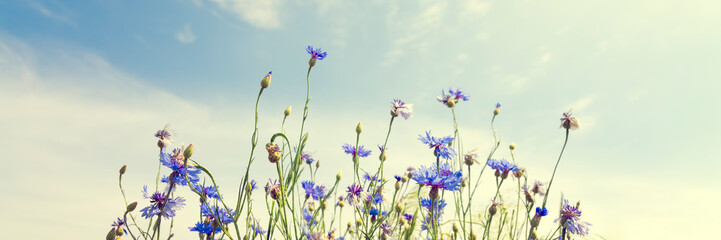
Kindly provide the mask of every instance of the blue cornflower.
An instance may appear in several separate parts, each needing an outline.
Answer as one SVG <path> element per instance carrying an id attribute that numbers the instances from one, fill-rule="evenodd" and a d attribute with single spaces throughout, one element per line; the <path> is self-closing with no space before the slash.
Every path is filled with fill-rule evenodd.
<path id="1" fill-rule="evenodd" d="M 405 220 L 410 222 L 413 218 L 413 215 L 411 214 L 405 213 L 404 215 L 403 213 L 403 218 L 405 218 Z"/>
<path id="2" fill-rule="evenodd" d="M 345 153 L 348 154 L 352 155 L 354 158 L 357 157 L 367 157 L 371 154 L 371 150 L 367 150 L 361 145 L 356 149 L 355 147 L 349 144 L 345 144 L 341 147 L 343 148 Z"/>
<path id="3" fill-rule="evenodd" d="M 315 160 L 310 153 L 306 152 L 301 152 L 301 161 L 303 161 L 308 164 L 312 164 Z M 294 151 L 296 151 L 297 153 L 297 151 L 294 147 Z"/>
<path id="4" fill-rule="evenodd" d="M 319 200 L 325 196 L 325 191 L 326 187 L 321 185 L 314 185 L 316 184 L 310 181 L 303 181 L 301 184 L 302 188 L 305 190 L 306 194 L 306 198 L 308 198 L 312 196 L 314 200 Z"/>
<path id="5" fill-rule="evenodd" d="M 382 180 L 375 176 L 372 176 L 367 173 L 366 172 L 363 176 L 363 180 L 366 181 L 381 182 Z"/>
<path id="6" fill-rule="evenodd" d="M 560 222 L 561 226 L 565 228 L 570 233 L 576 234 L 582 236 L 588 235 L 588 226 L 592 225 L 579 219 L 582 213 L 578 206 L 570 205 L 566 199 L 564 199 L 562 208 L 560 212 L 561 216 L 553 222 Z"/>
<path id="7" fill-rule="evenodd" d="M 392 227 L 389 225 L 385 223 L 383 223 L 382 225 L 381 223 L 380 229 L 382 230 L 382 234 L 387 235 L 385 236 L 390 236 L 392 233 Z"/>
<path id="8" fill-rule="evenodd" d="M 544 207 L 545 208 L 537 207 L 536 206 L 535 213 L 536 211 L 535 216 L 538 217 L 542 217 L 547 215 L 548 214 L 548 210 Z"/>
<path id="9" fill-rule="evenodd" d="M 303 218 L 309 226 L 312 226 L 316 224 L 316 222 L 313 218 L 312 214 L 306 209 L 304 207 L 303 212 Z"/>
<path id="10" fill-rule="evenodd" d="M 227 224 L 232 222 L 235 212 L 231 210 L 230 209 L 230 214 L 224 207 L 216 206 L 209 207 L 204 202 L 201 206 L 201 215 L 213 221 L 214 221 L 216 217 L 220 223 L 223 224 Z"/>
<path id="11" fill-rule="evenodd" d="M 183 149 L 178 148 L 174 149 L 172 154 L 165 152 L 165 147 L 161 151 L 159 161 L 165 166 L 171 169 L 172 171 L 170 175 L 162 179 L 162 182 L 170 182 L 171 179 L 173 182 L 184 186 L 188 184 L 186 177 L 190 180 L 191 184 L 197 184 L 200 179 L 199 175 L 201 170 L 195 167 L 191 166 L 185 166 L 185 160 L 183 154 Z"/>
<path id="12" fill-rule="evenodd" d="M 216 233 L 222 231 L 220 228 L 215 228 L 212 226 L 210 222 L 197 222 L 193 227 L 189 227 L 190 231 L 195 231 L 199 233 L 200 234 L 204 234 L 208 235 L 214 233 Z"/>
<path id="13" fill-rule="evenodd" d="M 394 177 L 396 180 L 398 182 L 402 180 L 402 177 L 398 175 L 394 175 Z"/>
<path id="14" fill-rule="evenodd" d="M 430 148 L 434 150 L 434 156 L 439 157 L 446 159 L 452 159 L 456 154 L 454 150 L 447 145 L 455 139 L 449 136 L 438 138 L 431 136 L 430 131 L 426 131 L 426 136 L 419 135 L 419 139 L 422 143 L 427 144 Z"/>
<path id="15" fill-rule="evenodd" d="M 125 223 L 121 218 L 119 218 L 110 226 L 116 227 L 116 229 L 123 229 L 123 232 L 127 233 L 126 229 L 125 229 L 127 225 Z"/>
<path id="16" fill-rule="evenodd" d="M 221 196 L 220 196 L 216 187 L 212 186 L 203 187 L 203 186 L 195 184 L 192 184 L 193 189 L 194 189 L 202 194 L 207 197 L 211 198 L 220 199 Z"/>
<path id="17" fill-rule="evenodd" d="M 357 205 L 356 204 L 360 199 L 363 192 L 363 187 L 355 183 L 348 187 L 347 188 L 347 198 L 349 202 L 353 205 Z"/>
<path id="18" fill-rule="evenodd" d="M 442 91 L 442 95 L 438 97 L 437 98 L 438 101 L 448 106 L 448 107 L 452 107 L 457 103 L 462 100 L 463 101 L 468 101 L 469 97 L 467 94 L 463 93 L 463 91 L 459 89 L 449 88 L 447 95 L 445 91 Z"/>
<path id="19" fill-rule="evenodd" d="M 499 160 L 493 159 L 488 159 L 487 161 L 487 165 L 493 169 L 496 170 L 496 175 L 501 177 L 505 179 L 507 177 L 508 173 L 512 171 L 513 172 L 515 173 L 519 171 L 522 171 L 522 169 L 514 164 L 504 159 Z"/>
<path id="20" fill-rule="evenodd" d="M 430 211 L 435 209 L 436 211 L 433 212 L 443 212 L 444 209 L 447 204 L 444 200 L 436 200 L 435 203 L 432 199 L 428 198 L 421 198 L 420 201 L 420 206 L 426 208 Z M 433 203 L 436 205 L 432 208 Z"/>
<path id="21" fill-rule="evenodd" d="M 251 180 L 251 182 L 250 180 L 248 184 L 249 186 L 249 190 L 247 191 L 251 192 L 255 190 L 256 188 L 257 190 L 257 182 L 255 180 Z"/>
<path id="22" fill-rule="evenodd" d="M 166 201 L 166 193 L 156 192 L 151 195 L 148 194 L 147 190 L 147 186 L 143 186 L 143 194 L 145 198 L 150 199 L 151 205 L 140 210 L 142 213 L 142 217 L 149 218 L 153 217 L 160 214 L 162 208 L 163 217 L 167 219 L 175 216 L 175 211 L 178 210 L 184 206 L 184 199 L 180 197 L 167 197 Z"/>
<path id="23" fill-rule="evenodd" d="M 253 231 L 254 235 L 253 235 L 254 237 L 258 235 L 263 235 L 268 231 L 264 231 L 263 229 L 257 221 L 256 221 L 251 224 L 251 228 Z"/>
<path id="24" fill-rule="evenodd" d="M 415 181 L 419 184 L 430 186 L 432 191 L 438 189 L 442 189 L 450 191 L 456 191 L 460 189 L 461 182 L 462 178 L 462 172 L 460 171 L 454 172 L 450 169 L 450 165 L 446 164 L 441 164 L 439 170 L 434 166 L 427 168 L 424 166 L 422 166 L 412 174 Z"/>
<path id="25" fill-rule="evenodd" d="M 312 59 L 322 60 L 327 56 L 327 52 L 323 52 L 320 48 L 313 49 L 313 47 L 311 46 L 307 46 L 306 51 L 310 54 Z"/>
<path id="26" fill-rule="evenodd" d="M 382 194 L 381 193 L 377 193 L 375 194 L 367 194 L 365 200 L 366 204 L 379 204 L 383 202 L 384 198 Z"/>
<path id="27" fill-rule="evenodd" d="M 407 104 L 402 101 L 399 99 L 394 99 L 392 102 L 390 114 L 394 117 L 402 116 L 406 120 L 412 116 L 413 112 L 413 104 Z"/>

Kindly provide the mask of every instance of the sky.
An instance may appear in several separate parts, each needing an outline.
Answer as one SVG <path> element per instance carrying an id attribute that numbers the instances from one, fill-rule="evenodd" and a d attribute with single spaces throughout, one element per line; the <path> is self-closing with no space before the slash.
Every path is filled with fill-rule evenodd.
<path id="1" fill-rule="evenodd" d="M 390 137 L 387 170 L 430 164 L 433 158 L 417 136 L 429 130 L 436 135 L 452 135 L 452 112 L 434 99 L 445 89 L 458 86 L 471 96 L 455 108 L 465 150 L 477 147 L 485 154 L 493 143 L 490 121 L 496 102 L 503 104 L 494 126 L 503 140 L 497 157 L 511 157 L 504 146 L 516 142 L 516 158 L 533 179 L 548 179 L 563 142 L 564 131 L 558 128 L 560 115 L 571 108 L 582 127 L 572 132 L 549 198 L 582 200 L 583 219 L 591 224 L 592 239 L 709 239 L 721 213 L 716 200 L 721 198 L 721 154 L 714 149 L 721 141 L 719 97 L 721 66 L 721 2 L 709 0 L 672 1 L 662 0 L 604 1 L 531 0 L 513 1 L 336 1 L 245 0 L 87 1 L 0 1 L 0 149 L 3 165 L 9 168 L 0 177 L 6 185 L 0 196 L 0 223 L 7 238 L 95 239 L 106 234 L 115 218 L 122 214 L 123 200 L 118 188 L 117 171 L 121 165 L 129 166 L 123 182 L 129 200 L 147 204 L 140 193 L 143 185 L 153 185 L 157 171 L 156 131 L 169 123 L 177 133 L 176 144 L 195 144 L 194 158 L 213 171 L 224 194 L 233 198 L 248 161 L 253 123 L 253 108 L 262 76 L 273 70 L 272 84 L 261 97 L 259 135 L 261 145 L 279 130 L 285 107 L 294 106 L 285 128 L 290 136 L 298 136 L 305 90 L 308 45 L 321 48 L 329 54 L 311 70 L 309 146 L 329 173 L 324 183 L 331 184 L 338 168 L 350 177 L 352 161 L 341 152 L 341 144 L 355 141 L 355 124 L 363 122 L 361 143 L 372 148 L 383 142 L 388 126 L 390 101 L 397 97 L 415 105 L 415 115 L 409 120 L 396 120 Z M 251 177 L 263 183 L 275 173 L 258 148 Z M 176 235 L 180 240 L 195 236 L 186 230 L 197 218 L 189 213 L 176 218 Z M 369 170 L 378 165 L 377 151 L 360 165 Z M 493 197 L 490 188 L 478 203 L 482 207 Z M 542 229 L 553 229 L 552 220 L 544 220 Z M 492 186 L 490 175 L 483 179 Z"/>

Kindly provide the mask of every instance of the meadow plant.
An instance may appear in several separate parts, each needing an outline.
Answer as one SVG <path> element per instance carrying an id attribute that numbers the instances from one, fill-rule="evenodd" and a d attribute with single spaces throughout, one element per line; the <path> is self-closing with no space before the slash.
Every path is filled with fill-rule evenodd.
<path id="1" fill-rule="evenodd" d="M 501 141 L 493 124 L 502 109 L 498 102 L 492 112 L 490 123 L 494 141 L 484 159 L 476 149 L 465 152 L 456 117 L 456 108 L 460 102 L 469 101 L 469 95 L 459 89 L 444 90 L 437 100 L 448 108 L 453 118 L 453 134 L 446 136 L 432 135 L 429 130 L 419 135 L 418 140 L 431 150 L 427 160 L 413 161 L 414 165 L 403 171 L 392 173 L 393 177 L 386 178 L 384 165 L 388 159 L 388 143 L 395 118 L 409 119 L 413 114 L 413 105 L 398 99 L 391 100 L 388 128 L 383 144 L 378 146 L 378 164 L 376 169 L 361 169 L 359 162 L 372 155 L 374 151 L 359 143 L 364 128 L 361 123 L 357 123 L 355 142 L 338 144 L 353 165 L 352 184 L 341 186 L 342 173 L 338 172 L 332 185 L 321 185 L 318 180 L 334 178 L 317 172 L 321 164 L 306 149 L 309 139 L 305 126 L 309 111 L 311 70 L 328 55 L 319 48 L 308 46 L 306 50 L 310 55 L 306 80 L 306 97 L 298 139 L 293 143 L 284 130 L 286 119 L 291 113 L 291 107 L 286 108 L 280 130 L 264 143 L 268 160 L 253 165 L 258 139 L 258 104 L 264 91 L 270 88 L 272 71 L 264 76 L 256 99 L 254 128 L 251 138 L 250 155 L 235 196 L 222 195 L 210 170 L 192 158 L 194 150 L 193 144 L 172 149 L 174 132 L 167 126 L 156 132 L 159 160 L 154 188 L 141 187 L 145 200 L 128 203 L 121 181 L 128 168 L 124 165 L 119 172 L 119 186 L 125 205 L 122 215 L 113 222 L 107 236 L 108 240 L 126 238 L 150 240 L 174 237 L 174 217 L 180 214 L 198 214 L 198 222 L 189 226 L 183 226 L 180 230 L 196 232 L 200 240 L 223 239 L 239 240 L 244 239 L 462 239 L 568 239 L 587 236 L 590 224 L 581 220 L 580 202 L 574 205 L 563 199 L 558 219 L 553 220 L 556 230 L 542 237 L 538 228 L 549 213 L 547 202 L 561 157 L 566 147 L 571 130 L 579 129 L 579 121 L 568 112 L 562 114 L 561 127 L 565 133 L 565 139 L 551 176 L 547 179 L 529 181 L 528 173 L 515 158 L 516 143 L 509 144 L 510 160 L 497 156 Z M 250 168 L 269 168 L 275 168 L 276 176 L 266 182 L 264 188 L 265 207 L 253 205 L 251 197 L 258 187 L 258 182 L 249 178 Z M 495 189 L 490 200 L 477 197 L 479 185 L 495 183 Z M 186 209 L 186 199 L 200 199 L 200 209 Z M 516 190 L 508 194 L 501 193 L 504 183 Z M 169 224 L 167 235 L 160 232 L 162 224 Z M 140 216 L 134 211 L 139 207 Z"/>

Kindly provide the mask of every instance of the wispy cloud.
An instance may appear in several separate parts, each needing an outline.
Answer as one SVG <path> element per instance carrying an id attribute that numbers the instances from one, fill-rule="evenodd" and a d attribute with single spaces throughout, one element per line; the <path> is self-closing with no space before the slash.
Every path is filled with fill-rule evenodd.
<path id="1" fill-rule="evenodd" d="M 234 15 L 244 21 L 256 27 L 266 29 L 273 29 L 281 27 L 281 21 L 279 11 L 280 7 L 284 0 L 211 0 L 217 4 L 215 5 L 219 8 Z"/>
<path id="2" fill-rule="evenodd" d="M 189 25 L 185 25 L 183 29 L 182 29 L 176 33 L 176 39 L 180 42 L 186 44 L 193 43 L 196 39 L 196 37 Z"/>
<path id="3" fill-rule="evenodd" d="M 393 64 L 402 56 L 407 52 L 411 51 L 418 52 L 425 52 L 430 49 L 433 41 L 438 41 L 432 35 L 441 30 L 443 23 L 442 21 L 446 14 L 448 2 L 442 1 L 430 1 L 421 3 L 420 2 L 419 11 L 406 11 L 404 6 L 395 5 L 391 6 L 386 18 L 390 39 L 392 43 L 391 49 L 386 53 L 381 64 L 383 66 L 388 66 Z"/>
<path id="4" fill-rule="evenodd" d="M 55 7 L 55 8 L 59 10 L 52 10 L 44 5 L 36 1 L 28 1 L 29 6 L 43 15 L 49 18 L 62 23 L 70 25 L 75 26 L 75 24 L 68 15 L 68 10 L 61 5 L 57 2 L 53 2 Z M 57 11 L 60 11 L 64 13 L 58 13 Z"/>

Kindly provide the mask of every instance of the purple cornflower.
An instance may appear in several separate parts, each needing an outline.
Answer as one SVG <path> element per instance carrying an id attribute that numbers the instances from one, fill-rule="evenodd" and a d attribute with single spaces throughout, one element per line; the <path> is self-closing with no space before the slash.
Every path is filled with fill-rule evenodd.
<path id="1" fill-rule="evenodd" d="M 357 205 L 356 204 L 360 199 L 363 192 L 363 187 L 355 183 L 353 184 L 347 188 L 347 198 L 349 202 L 353 205 Z"/>
<path id="2" fill-rule="evenodd" d="M 382 203 L 384 199 L 383 195 L 381 193 L 378 193 L 374 194 L 367 194 L 366 197 L 365 201 L 366 205 L 371 204 L 377 204 L 375 205 Z"/>
<path id="3" fill-rule="evenodd" d="M 579 128 L 579 121 L 577 118 L 570 116 L 572 115 L 569 110 L 569 112 L 567 112 L 563 113 L 563 117 L 560 119 L 562 122 L 561 127 L 566 129 L 569 130 L 574 130 Z"/>
<path id="4" fill-rule="evenodd" d="M 366 172 L 363 176 L 363 180 L 366 181 L 381 182 L 382 180 L 375 176 L 372 176 L 367 173 Z"/>
<path id="5" fill-rule="evenodd" d="M 127 233 L 126 229 L 125 231 L 126 226 L 125 222 L 120 218 L 119 218 L 110 226 L 116 227 L 116 229 L 122 229 L 123 231 L 123 232 Z"/>
<path id="6" fill-rule="evenodd" d="M 521 168 L 520 168 L 514 164 L 504 159 L 499 160 L 493 159 L 488 159 L 487 161 L 487 165 L 493 169 L 497 171 L 496 172 L 497 177 L 500 176 L 504 179 L 508 176 L 509 172 L 513 172 L 515 173 L 522 170 Z"/>
<path id="7" fill-rule="evenodd" d="M 367 157 L 371 154 L 371 150 L 367 150 L 361 145 L 356 149 L 355 147 L 349 144 L 344 144 L 342 147 L 345 153 L 348 154 L 352 155 L 354 159 L 357 157 Z"/>
<path id="8" fill-rule="evenodd" d="M 257 182 L 255 180 L 251 180 L 250 182 L 249 180 L 248 187 L 249 185 L 249 190 L 247 191 L 251 192 L 255 190 L 256 188 L 257 190 Z"/>
<path id="9" fill-rule="evenodd" d="M 423 143 L 428 145 L 428 147 L 434 150 L 434 156 L 439 157 L 446 159 L 452 159 L 457 153 L 451 148 L 447 145 L 455 139 L 449 136 L 438 138 L 431 136 L 430 131 L 426 131 L 426 136 L 419 135 L 419 140 Z"/>
<path id="10" fill-rule="evenodd" d="M 148 195 L 147 186 L 144 186 L 143 190 L 143 194 L 146 199 L 150 199 L 151 205 L 140 210 L 142 212 L 142 216 L 146 218 L 150 218 L 161 214 L 161 209 L 164 218 L 169 218 L 175 216 L 175 211 L 178 210 L 184 206 L 184 199 L 180 197 L 167 197 L 166 201 L 166 193 L 156 192 L 151 195 Z"/>
<path id="11" fill-rule="evenodd" d="M 385 223 L 382 223 L 380 227 L 382 231 L 382 234 L 389 236 L 393 233 L 392 231 L 392 227 L 389 225 Z"/>
<path id="12" fill-rule="evenodd" d="M 415 181 L 419 184 L 425 185 L 431 187 L 431 193 L 435 190 L 437 193 L 437 189 L 442 189 L 450 191 L 456 191 L 460 189 L 461 182 L 462 178 L 462 171 L 454 172 L 450 169 L 450 165 L 446 164 L 441 164 L 439 169 L 435 166 L 428 168 L 422 166 L 416 171 L 412 174 Z"/>
<path id="13" fill-rule="evenodd" d="M 311 46 L 307 46 L 306 51 L 310 54 L 312 59 L 322 60 L 327 56 L 327 52 L 323 52 L 320 48 L 313 49 L 313 47 Z"/>
<path id="14" fill-rule="evenodd" d="M 174 131 L 171 129 L 170 128 L 168 124 L 166 124 L 164 128 L 156 132 L 155 137 L 160 138 L 158 139 L 162 140 L 173 141 L 169 138 L 173 135 L 174 135 Z"/>
<path id="15" fill-rule="evenodd" d="M 301 152 L 300 157 L 301 157 L 301 161 L 303 161 L 308 164 L 312 164 L 315 160 L 311 155 L 310 153 L 306 152 Z M 297 150 L 295 147 L 294 150 L 297 154 Z"/>
<path id="16" fill-rule="evenodd" d="M 544 196 L 546 193 L 546 189 L 544 188 L 544 184 L 539 181 L 536 180 L 534 183 L 533 187 L 531 188 L 531 192 L 535 193 L 533 194 L 539 194 L 537 195 Z"/>
<path id="17" fill-rule="evenodd" d="M 404 215 L 403 213 L 403 217 L 406 221 L 410 222 L 411 220 L 412 222 L 413 216 L 412 214 L 405 213 Z"/>
<path id="18" fill-rule="evenodd" d="M 560 212 L 560 217 L 553 222 L 559 222 L 560 220 L 560 225 L 566 229 L 570 233 L 576 234 L 582 236 L 588 235 L 588 226 L 592 225 L 579 219 L 582 213 L 578 205 L 574 206 L 569 204 L 568 200 L 564 199 L 562 208 Z"/>
<path id="19" fill-rule="evenodd" d="M 302 188 L 305 190 L 306 194 L 306 198 L 308 198 L 312 196 L 314 200 L 319 200 L 325 196 L 325 191 L 326 187 L 321 185 L 314 185 L 316 184 L 310 181 L 303 181 L 301 184 Z"/>
<path id="20" fill-rule="evenodd" d="M 432 199 L 428 198 L 421 198 L 420 201 L 420 206 L 434 212 L 442 213 L 446 205 L 447 205 L 445 201 L 441 199 L 442 200 L 438 200 L 434 201 Z"/>
<path id="21" fill-rule="evenodd" d="M 269 178 L 269 180 L 265 187 L 266 196 L 269 195 L 275 200 L 278 200 L 280 196 L 280 184 L 276 181 L 278 180 L 270 180 Z"/>
<path id="22" fill-rule="evenodd" d="M 194 189 L 202 194 L 207 197 L 211 198 L 220 199 L 221 196 L 219 194 L 217 188 L 216 188 L 213 186 L 209 186 L 205 187 L 195 184 L 191 185 L 193 188 Z"/>
<path id="23" fill-rule="evenodd" d="M 390 114 L 394 117 L 402 116 L 406 120 L 412 116 L 413 112 L 413 104 L 407 104 L 402 101 L 399 99 L 394 99 L 392 102 Z"/>
<path id="24" fill-rule="evenodd" d="M 172 171 L 170 175 L 163 178 L 162 182 L 170 182 L 171 180 L 175 183 L 185 186 L 188 185 L 188 181 L 186 179 L 190 180 L 191 185 L 193 184 L 197 184 L 200 179 L 199 175 L 201 170 L 191 166 L 187 166 L 184 164 L 185 160 L 183 153 L 183 149 L 179 148 L 174 149 L 172 154 L 165 152 L 165 148 L 161 149 L 160 157 L 159 161 L 165 166 L 171 169 Z"/>

